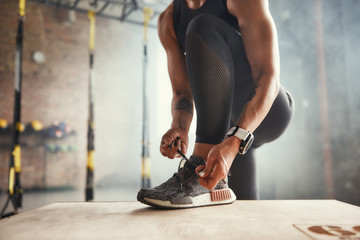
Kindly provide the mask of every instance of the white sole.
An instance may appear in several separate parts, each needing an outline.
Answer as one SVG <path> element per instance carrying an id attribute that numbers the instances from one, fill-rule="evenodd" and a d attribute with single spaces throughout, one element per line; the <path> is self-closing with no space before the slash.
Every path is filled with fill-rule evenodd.
<path id="1" fill-rule="evenodd" d="M 190 204 L 176 204 L 170 202 L 172 201 L 164 201 L 155 199 L 147 198 L 145 196 L 144 200 L 150 204 L 153 205 L 165 208 L 188 208 L 204 206 L 216 205 L 229 204 L 235 201 L 236 197 L 233 191 L 230 188 L 226 190 L 230 191 L 231 196 L 229 199 L 214 201 L 216 200 L 212 200 L 211 193 L 207 193 L 194 197 L 192 197 L 192 203 Z"/>

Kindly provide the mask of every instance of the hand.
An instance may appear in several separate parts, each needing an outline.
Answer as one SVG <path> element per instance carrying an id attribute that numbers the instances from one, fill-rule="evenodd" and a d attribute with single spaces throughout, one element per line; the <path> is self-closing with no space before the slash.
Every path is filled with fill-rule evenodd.
<path id="1" fill-rule="evenodd" d="M 199 183 L 204 187 L 210 190 L 213 190 L 220 180 L 225 179 L 227 175 L 233 161 L 235 157 L 239 150 L 240 140 L 235 137 L 231 137 L 226 139 L 223 143 L 216 145 L 209 151 L 207 159 L 206 164 L 196 168 L 196 172 L 199 176 Z"/>
<path id="2" fill-rule="evenodd" d="M 160 151 L 162 155 L 171 159 L 173 159 L 178 156 L 177 149 L 180 149 L 185 155 L 187 151 L 188 141 L 188 133 L 183 130 L 184 129 L 178 128 L 172 128 L 169 130 L 163 135 L 160 146 Z"/>

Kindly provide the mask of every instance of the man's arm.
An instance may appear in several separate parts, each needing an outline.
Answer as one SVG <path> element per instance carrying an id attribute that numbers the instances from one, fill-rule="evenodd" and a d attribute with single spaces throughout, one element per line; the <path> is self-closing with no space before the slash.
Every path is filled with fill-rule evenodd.
<path id="1" fill-rule="evenodd" d="M 237 17 L 243 41 L 246 54 L 250 65 L 255 86 L 255 92 L 251 100 L 247 102 L 241 114 L 237 123 L 238 126 L 249 131 L 254 132 L 266 116 L 279 92 L 279 62 L 278 43 L 276 29 L 268 8 L 268 0 L 227 0 L 228 9 L 231 14 Z M 224 142 L 213 147 L 209 152 L 206 165 L 203 173 L 200 177 L 199 181 L 201 185 L 209 189 L 213 189 L 220 180 L 225 178 L 239 149 L 240 141 L 237 137 L 229 137 Z M 197 172 L 203 170 L 198 167 Z"/>
<path id="2" fill-rule="evenodd" d="M 251 69 L 256 88 L 253 98 L 246 104 L 240 117 L 237 124 L 240 127 L 249 131 L 254 132 L 266 116 L 278 94 L 280 85 L 279 80 L 280 69 L 278 43 L 276 28 L 272 17 L 270 13 L 267 0 L 229 0 L 227 2 L 230 13 L 237 17 L 244 45 L 245 50 Z"/>
<path id="3" fill-rule="evenodd" d="M 185 64 L 185 56 L 177 41 L 175 34 L 173 23 L 173 3 L 159 16 L 158 31 L 160 40 L 167 54 L 168 68 L 169 74 L 171 81 L 173 93 L 172 108 L 172 113 L 173 121 L 170 129 L 162 138 L 160 150 L 163 155 L 173 159 L 176 154 L 177 148 L 167 148 L 168 145 L 178 137 L 180 137 L 181 143 L 180 147 L 184 154 L 187 150 L 188 140 L 188 133 L 193 115 L 193 100 L 190 87 L 189 78 L 188 80 Z"/>

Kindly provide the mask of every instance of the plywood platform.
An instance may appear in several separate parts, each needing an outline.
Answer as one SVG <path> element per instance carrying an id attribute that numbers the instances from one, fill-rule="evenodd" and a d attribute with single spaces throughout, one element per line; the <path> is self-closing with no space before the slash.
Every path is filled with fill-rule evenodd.
<path id="1" fill-rule="evenodd" d="M 336 226 L 342 229 L 348 228 L 353 234 L 351 239 L 360 239 L 360 232 L 355 231 L 360 224 L 360 208 L 334 200 L 279 200 L 267 201 L 237 201 L 230 205 L 178 210 L 160 210 L 152 208 L 137 202 L 105 202 L 83 203 L 56 203 L 11 217 L 0 221 L 0 240 L 27 239 L 97 239 L 101 240 L 106 239 L 203 239 L 207 240 L 214 239 L 274 239 L 278 240 L 311 239 L 341 239 L 335 232 L 331 232 L 327 226 Z M 317 234 L 308 230 L 312 226 L 316 226 L 332 234 Z"/>

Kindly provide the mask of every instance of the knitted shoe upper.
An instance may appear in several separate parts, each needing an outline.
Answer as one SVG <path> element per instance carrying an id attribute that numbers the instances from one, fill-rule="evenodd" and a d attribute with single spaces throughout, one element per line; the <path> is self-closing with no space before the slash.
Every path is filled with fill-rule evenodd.
<path id="1" fill-rule="evenodd" d="M 155 199 L 165 201 L 170 201 L 175 198 L 194 197 L 205 193 L 209 193 L 211 191 L 204 187 L 199 184 L 199 178 L 195 172 L 195 168 L 206 163 L 202 158 L 195 156 L 190 156 L 190 162 L 186 160 L 185 165 L 181 166 L 182 162 L 181 160 L 178 172 L 174 173 L 172 177 L 165 182 L 158 186 L 151 189 L 141 189 L 138 194 L 138 200 L 146 198 Z M 220 181 L 218 185 L 214 189 L 222 189 L 228 187 L 225 181 Z"/>

